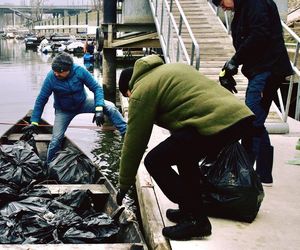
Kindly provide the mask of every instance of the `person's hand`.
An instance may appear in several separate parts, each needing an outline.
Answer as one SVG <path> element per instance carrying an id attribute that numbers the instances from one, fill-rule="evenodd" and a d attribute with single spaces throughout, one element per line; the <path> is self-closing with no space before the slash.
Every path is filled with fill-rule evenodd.
<path id="1" fill-rule="evenodd" d="M 236 75 L 238 72 L 238 66 L 234 60 L 234 59 L 231 58 L 230 60 L 226 62 L 222 69 L 222 71 L 225 70 L 226 75 L 231 76 Z"/>
<path id="2" fill-rule="evenodd" d="M 104 117 L 103 108 L 101 107 L 97 107 L 95 111 L 94 118 L 93 116 L 93 121 L 92 121 L 93 123 L 96 122 L 96 125 L 99 126 L 103 125 L 105 121 Z"/>
<path id="3" fill-rule="evenodd" d="M 224 70 L 220 72 L 219 79 L 221 85 L 232 93 L 236 93 L 238 92 L 236 88 L 235 89 L 236 83 L 236 82 L 232 75 L 227 75 L 225 71 Z"/>
<path id="4" fill-rule="evenodd" d="M 26 134 L 38 134 L 38 130 L 37 126 L 38 128 L 38 123 L 30 123 L 32 124 L 25 126 L 24 129 L 23 127 L 21 131 Z"/>
<path id="5" fill-rule="evenodd" d="M 123 199 L 124 199 L 127 192 L 127 190 L 125 190 L 119 189 L 116 196 L 116 200 L 118 205 L 121 206 L 122 204 Z"/>

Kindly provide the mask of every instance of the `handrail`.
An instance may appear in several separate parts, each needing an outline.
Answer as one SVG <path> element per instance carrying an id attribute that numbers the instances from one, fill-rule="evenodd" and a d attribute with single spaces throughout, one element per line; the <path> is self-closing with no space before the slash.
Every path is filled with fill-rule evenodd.
<path id="1" fill-rule="evenodd" d="M 282 120 L 285 122 L 287 121 L 291 100 L 294 81 L 297 75 L 300 80 L 300 71 L 297 65 L 299 56 L 300 43 L 300 39 L 298 35 L 291 29 L 281 20 L 281 23 L 283 28 L 295 41 L 294 52 L 293 50 L 294 56 L 293 61 L 291 61 L 291 65 L 293 69 L 295 74 L 290 77 L 288 94 L 285 106 L 285 108 L 283 104 L 282 95 L 280 90 L 277 91 L 280 106 L 281 116 Z M 299 79 L 298 81 L 298 85 L 296 106 L 295 117 L 296 120 L 300 120 L 300 81 Z M 226 10 L 224 14 L 225 24 L 224 26 L 226 30 L 229 35 L 231 31 L 230 29 L 230 25 L 231 21 L 227 14 Z M 210 4 L 214 10 L 217 16 L 220 18 L 220 13 L 219 8 L 221 7 L 216 7 L 212 2 L 212 0 L 207 0 Z M 290 45 L 290 43 L 289 43 L 285 45 Z"/>
<path id="2" fill-rule="evenodd" d="M 150 6 L 153 16 L 160 42 L 164 55 L 165 60 L 167 63 L 172 62 L 176 62 L 185 61 L 189 64 L 193 66 L 198 70 L 200 66 L 200 51 L 199 46 L 193 34 L 190 26 L 178 0 L 149 0 Z M 182 33 L 183 35 L 183 31 L 187 33 L 189 37 L 188 41 L 191 41 L 190 48 L 187 48 L 187 42 L 183 40 Z M 179 14 L 179 24 L 177 24 L 174 15 Z"/>

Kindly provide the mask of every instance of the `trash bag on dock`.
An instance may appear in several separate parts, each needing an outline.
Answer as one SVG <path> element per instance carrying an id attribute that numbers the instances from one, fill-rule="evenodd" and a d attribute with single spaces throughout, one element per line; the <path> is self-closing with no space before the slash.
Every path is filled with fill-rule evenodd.
<path id="1" fill-rule="evenodd" d="M 26 142 L 21 140 L 11 145 L 0 145 L 0 179 L 3 180 L 9 181 L 21 186 L 25 186 L 29 184 L 33 180 L 42 178 L 44 175 L 43 167 L 42 166 L 42 162 L 31 146 Z"/>
<path id="2" fill-rule="evenodd" d="M 59 152 L 57 156 L 49 165 L 49 178 L 57 181 L 63 184 L 91 184 L 96 182 L 97 176 L 97 170 L 88 157 L 74 148 L 71 147 Z"/>
<path id="3" fill-rule="evenodd" d="M 240 143 L 237 142 L 224 148 L 214 160 L 206 159 L 201 162 L 200 167 L 206 186 L 206 190 L 203 197 L 205 208 L 208 215 L 239 220 L 247 222 L 252 222 L 255 218 L 258 212 L 264 196 L 264 192 L 261 184 L 254 170 L 250 164 L 247 153 Z"/>

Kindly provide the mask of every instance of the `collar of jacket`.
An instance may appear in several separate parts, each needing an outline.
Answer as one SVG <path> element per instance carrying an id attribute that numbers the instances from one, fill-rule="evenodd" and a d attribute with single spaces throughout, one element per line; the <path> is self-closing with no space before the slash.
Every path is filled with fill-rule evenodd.
<path id="1" fill-rule="evenodd" d="M 141 76 L 147 72 L 148 72 L 154 68 L 164 64 L 163 60 L 158 56 L 156 55 L 150 55 L 139 59 L 135 62 L 134 67 L 133 74 L 129 83 L 129 90 L 131 91 L 133 88 L 135 83 Z"/>

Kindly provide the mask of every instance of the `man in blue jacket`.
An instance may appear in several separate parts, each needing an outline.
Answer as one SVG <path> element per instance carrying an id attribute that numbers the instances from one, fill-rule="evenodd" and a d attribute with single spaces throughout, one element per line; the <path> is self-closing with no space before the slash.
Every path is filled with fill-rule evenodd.
<path id="1" fill-rule="evenodd" d="M 272 102 L 281 83 L 285 82 L 285 77 L 293 74 L 293 72 L 284 42 L 281 22 L 277 7 L 273 0 L 212 0 L 216 6 L 220 6 L 225 10 L 234 10 L 234 15 L 231 26 L 233 45 L 236 51 L 232 58 L 226 62 L 220 75 L 220 81 L 222 85 L 232 92 L 237 92 L 234 86 L 235 82 L 231 76 L 237 74 L 239 65 L 243 65 L 241 71 L 248 79 L 248 86 L 246 92 L 246 104 L 251 110 L 255 114 L 256 118 L 253 124 L 256 129 L 255 135 L 250 137 L 242 142 L 248 152 L 253 164 L 256 160 L 256 171 L 263 185 L 267 186 L 271 186 L 273 182 L 272 174 L 273 158 L 273 150 L 268 133 L 264 125 Z"/>
<path id="2" fill-rule="evenodd" d="M 104 100 L 103 89 L 89 72 L 84 67 L 74 64 L 71 56 L 64 52 L 57 55 L 53 60 L 52 65 L 52 69 L 48 74 L 43 84 L 35 103 L 34 109 L 31 118 L 31 124 L 23 129 L 26 131 L 31 130 L 36 130 L 45 106 L 51 94 L 54 93 L 54 98 L 55 118 L 52 138 L 48 148 L 47 159 L 48 165 L 55 157 L 55 155 L 61 148 L 65 132 L 72 119 L 77 115 L 83 113 L 94 113 L 93 123 L 94 121 L 98 127 L 104 124 L 104 114 L 107 115 L 117 129 L 118 129 L 122 136 L 125 134 L 127 125 L 124 119 L 114 104 L 111 102 Z M 85 86 L 94 93 L 94 98 L 88 98 L 87 94 L 84 88 Z"/>

